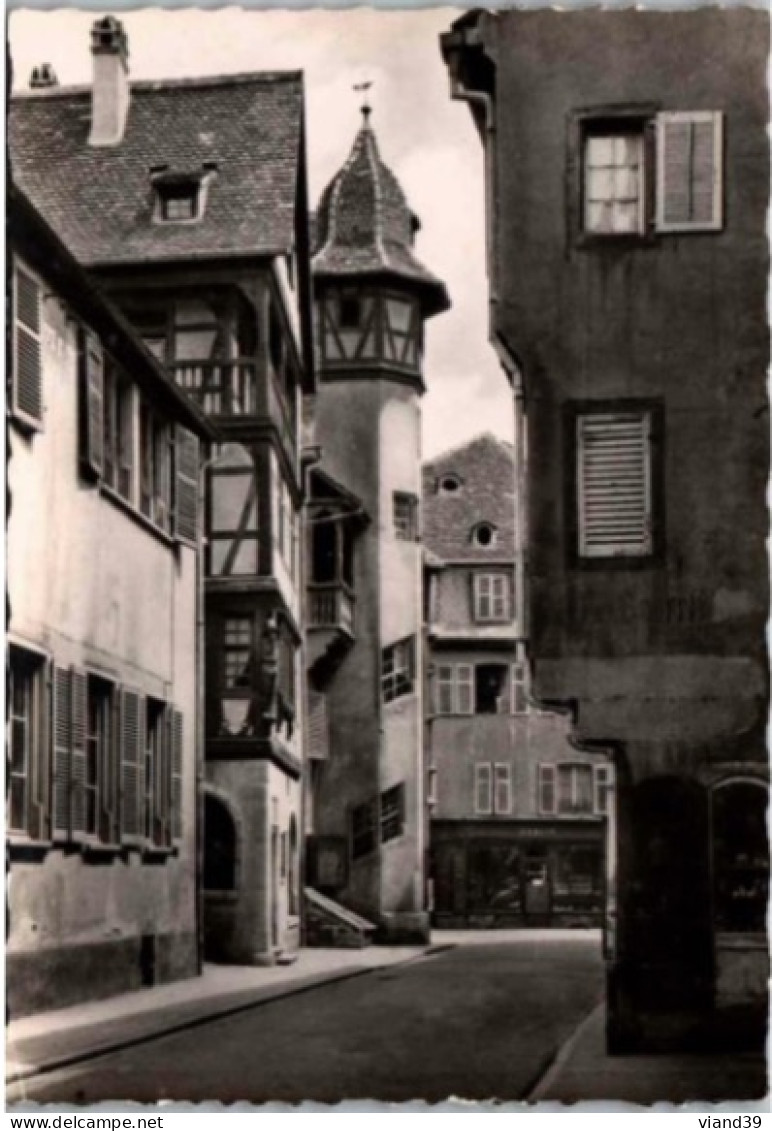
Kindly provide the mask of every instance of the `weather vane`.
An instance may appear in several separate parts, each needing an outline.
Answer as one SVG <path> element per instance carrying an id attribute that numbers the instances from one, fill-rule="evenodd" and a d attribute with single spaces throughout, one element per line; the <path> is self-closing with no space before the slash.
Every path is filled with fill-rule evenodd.
<path id="1" fill-rule="evenodd" d="M 373 85 L 372 81 L 367 81 L 352 85 L 354 91 L 363 95 L 363 99 L 361 111 L 366 124 L 371 113 L 372 109 L 368 102 L 367 96 L 367 92 Z"/>

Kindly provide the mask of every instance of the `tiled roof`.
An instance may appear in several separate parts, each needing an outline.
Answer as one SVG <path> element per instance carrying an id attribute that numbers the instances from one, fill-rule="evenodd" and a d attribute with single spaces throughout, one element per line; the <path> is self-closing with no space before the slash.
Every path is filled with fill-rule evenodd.
<path id="1" fill-rule="evenodd" d="M 449 301 L 444 284 L 418 261 L 412 250 L 414 234 L 419 225 L 395 176 L 381 160 L 374 132 L 366 121 L 357 134 L 349 158 L 323 192 L 316 214 L 316 252 L 313 259 L 314 276 L 396 275 L 421 287 L 427 313 L 437 313 L 449 307 Z"/>
<path id="2" fill-rule="evenodd" d="M 296 190 L 302 156 L 303 85 L 300 71 L 132 84 L 128 120 L 123 140 L 115 146 L 93 147 L 88 144 L 91 93 L 85 88 L 55 88 L 14 97 L 10 104 L 9 139 L 14 179 L 81 262 L 87 265 L 285 252 L 294 242 Z M 217 171 L 209 186 L 204 216 L 198 222 L 154 222 L 150 167 L 167 164 L 169 172 L 200 173 L 204 162 L 216 162 Z"/>
<path id="3" fill-rule="evenodd" d="M 514 451 L 513 446 L 486 432 L 466 444 L 447 452 L 424 464 L 423 473 L 423 541 L 427 550 L 447 563 L 459 560 L 500 562 L 511 561 L 514 556 Z M 496 544 L 486 548 L 475 545 L 471 537 L 474 527 L 484 522 L 496 527 Z M 452 475 L 459 480 L 459 489 L 451 493 L 444 493 L 439 486 L 443 477 Z"/>

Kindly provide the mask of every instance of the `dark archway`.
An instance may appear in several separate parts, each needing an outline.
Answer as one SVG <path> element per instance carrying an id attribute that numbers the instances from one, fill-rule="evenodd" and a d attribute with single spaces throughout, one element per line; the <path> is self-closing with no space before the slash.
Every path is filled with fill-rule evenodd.
<path id="1" fill-rule="evenodd" d="M 219 798 L 208 792 L 205 796 L 204 890 L 208 892 L 234 891 L 236 887 L 237 840 L 235 823 L 227 807 Z"/>
<path id="2" fill-rule="evenodd" d="M 735 780 L 720 784 L 712 793 L 713 884 L 714 912 L 717 931 L 732 933 L 765 933 L 769 882 L 769 847 L 766 824 L 768 795 L 765 783 L 748 780 Z"/>

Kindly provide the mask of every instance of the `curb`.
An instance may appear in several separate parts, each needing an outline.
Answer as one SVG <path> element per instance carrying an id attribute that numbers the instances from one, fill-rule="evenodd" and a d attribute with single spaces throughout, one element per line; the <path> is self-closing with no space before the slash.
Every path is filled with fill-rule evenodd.
<path id="1" fill-rule="evenodd" d="M 597 1015 L 605 1009 L 605 1000 L 600 1000 L 579 1023 L 573 1032 L 562 1045 L 552 1061 L 529 1089 L 521 1102 L 534 1103 L 549 1099 L 548 1091 L 561 1074 L 567 1062 L 584 1035 L 594 1021 Z"/>
<path id="2" fill-rule="evenodd" d="M 251 1001 L 213 1010 L 185 1020 L 153 1029 L 129 1038 L 115 1038 L 76 1053 L 61 1055 L 37 1064 L 26 1063 L 5 1077 L 5 1088 L 28 1079 L 48 1074 L 56 1070 L 73 1066 L 112 1053 L 135 1047 L 159 1038 L 191 1030 L 211 1022 L 240 1014 L 283 999 L 287 999 L 324 986 L 344 982 L 362 976 L 402 967 L 455 948 L 455 944 L 439 944 L 434 947 L 429 947 L 418 955 L 411 955 L 399 961 L 378 966 L 357 967 L 328 975 L 321 975 L 303 983 L 276 988 L 275 992 Z"/>

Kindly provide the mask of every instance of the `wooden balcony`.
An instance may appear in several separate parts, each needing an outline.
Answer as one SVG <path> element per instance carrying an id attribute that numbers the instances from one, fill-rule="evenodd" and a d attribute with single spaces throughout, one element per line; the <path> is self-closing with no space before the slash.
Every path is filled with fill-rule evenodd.
<path id="1" fill-rule="evenodd" d="M 330 583 L 309 583 L 307 594 L 308 627 L 312 630 L 319 629 L 341 631 L 353 639 L 354 635 L 354 597 L 346 585 L 339 582 Z"/>
<path id="2" fill-rule="evenodd" d="M 254 359 L 235 359 L 227 361 L 173 362 L 169 367 L 176 383 L 186 391 L 209 416 L 256 416 L 259 412 L 257 389 L 257 366 Z"/>

